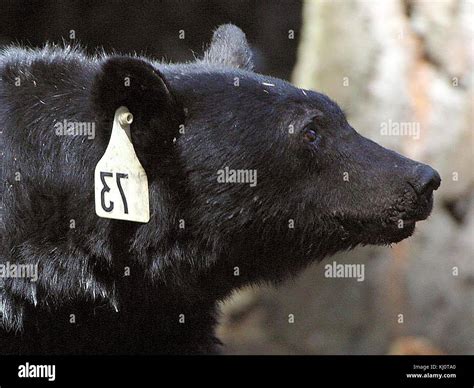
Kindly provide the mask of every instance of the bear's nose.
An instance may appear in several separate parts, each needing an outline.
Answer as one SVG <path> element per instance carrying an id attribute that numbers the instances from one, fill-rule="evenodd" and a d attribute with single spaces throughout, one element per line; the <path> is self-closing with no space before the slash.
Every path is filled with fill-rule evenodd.
<path id="1" fill-rule="evenodd" d="M 437 171 L 430 167 L 429 166 L 420 164 L 415 169 L 414 179 L 410 182 L 413 187 L 415 191 L 418 195 L 430 195 L 433 191 L 438 189 L 440 185 L 441 181 L 440 176 Z"/>

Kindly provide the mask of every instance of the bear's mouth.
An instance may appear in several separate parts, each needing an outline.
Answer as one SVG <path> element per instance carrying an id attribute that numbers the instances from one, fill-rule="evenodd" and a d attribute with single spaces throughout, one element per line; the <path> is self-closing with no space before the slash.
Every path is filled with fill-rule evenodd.
<path id="1" fill-rule="evenodd" d="M 395 223 L 399 225 L 402 222 L 408 224 L 415 223 L 427 219 L 431 213 L 433 206 L 433 196 L 432 194 L 427 197 L 418 197 L 415 201 L 411 201 L 398 203 L 394 206 L 388 211 L 388 216 L 390 223 Z"/>
<path id="2" fill-rule="evenodd" d="M 378 245 L 387 245 L 399 242 L 411 236 L 415 229 L 417 222 L 427 219 L 431 212 L 433 205 L 433 196 L 431 195 L 425 198 L 418 198 L 405 196 L 395 202 L 380 215 L 373 218 L 368 218 L 363 221 L 356 217 L 347 218 L 347 216 L 339 219 L 339 229 L 341 240 L 346 240 L 350 241 L 351 234 L 359 244 L 365 245 L 369 244 Z"/>
<path id="3" fill-rule="evenodd" d="M 382 222 L 383 229 L 375 238 L 375 242 L 369 242 L 372 244 L 388 244 L 397 243 L 412 235 L 416 227 L 416 223 L 427 219 L 431 213 L 433 205 L 433 195 L 427 196 L 429 197 L 418 198 L 414 201 L 405 202 L 399 202 L 393 207 L 389 209 L 386 221 Z"/>

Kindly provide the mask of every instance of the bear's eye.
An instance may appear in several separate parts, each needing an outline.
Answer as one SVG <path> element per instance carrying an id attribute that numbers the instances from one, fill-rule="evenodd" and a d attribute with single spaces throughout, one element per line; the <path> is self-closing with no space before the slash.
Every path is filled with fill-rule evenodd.
<path id="1" fill-rule="evenodd" d="M 318 136 L 314 125 L 313 123 L 309 124 L 303 129 L 303 137 L 305 141 L 309 143 L 313 143 L 317 140 Z"/>

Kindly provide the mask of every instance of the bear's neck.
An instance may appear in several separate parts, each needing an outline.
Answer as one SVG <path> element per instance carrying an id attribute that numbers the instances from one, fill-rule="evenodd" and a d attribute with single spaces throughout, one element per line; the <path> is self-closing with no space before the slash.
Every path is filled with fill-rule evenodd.
<path id="1" fill-rule="evenodd" d="M 74 300 L 40 313 L 33 305 L 25 308 L 23 332 L 18 334 L 15 341 L 8 341 L 16 347 L 3 350 L 7 353 L 22 354 L 188 354 L 213 353 L 217 352 L 219 342 L 214 336 L 216 302 L 215 298 L 188 288 L 186 284 L 170 286 L 160 282 L 153 284 L 143 276 L 144 274 L 132 266 L 130 276 L 123 277 L 115 283 L 118 303 L 114 306 L 108 301 Z M 185 287 L 186 292 L 179 291 Z"/>

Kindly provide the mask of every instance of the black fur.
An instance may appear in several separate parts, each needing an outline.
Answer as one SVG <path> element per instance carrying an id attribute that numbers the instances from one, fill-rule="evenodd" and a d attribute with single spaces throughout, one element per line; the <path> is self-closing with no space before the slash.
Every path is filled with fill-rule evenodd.
<path id="1" fill-rule="evenodd" d="M 143 58 L 109 56 L 90 58 L 73 48 L 47 47 L 38 51 L 11 47 L 0 54 L 0 121 L 2 128 L 3 173 L 0 263 L 38 263 L 40 277 L 35 284 L 26 279 L 0 278 L 0 353 L 214 353 L 218 341 L 213 335 L 217 302 L 228 296 L 233 289 L 261 282 L 277 282 L 295 274 L 311 262 L 360 244 L 390 244 L 412 235 L 416 221 L 427 217 L 432 207 L 432 191 L 440 185 L 436 171 L 383 148 L 355 133 L 336 104 L 322 94 L 297 88 L 284 81 L 251 72 L 250 50 L 241 31 L 234 26 L 220 26 L 203 60 L 188 64 L 166 65 Z M 93 179 L 95 165 L 105 151 L 115 108 L 125 104 L 136 118 L 131 126 L 132 140 L 149 179 L 151 222 L 142 224 L 98 218 L 94 210 Z M 64 120 L 96 123 L 97 135 L 92 141 L 80 136 L 56 136 L 53 123 Z M 217 171 L 225 167 L 257 170 L 258 185 L 218 183 Z M 308 127 L 318 135 L 312 143 L 304 139 Z M 130 86 L 124 86 L 124 77 L 130 77 Z M 76 323 L 70 323 L 70 314 L 76 315 Z M 129 266 L 131 275 L 124 276 L 125 268 Z M 401 229 L 397 221 L 405 220 Z"/>

